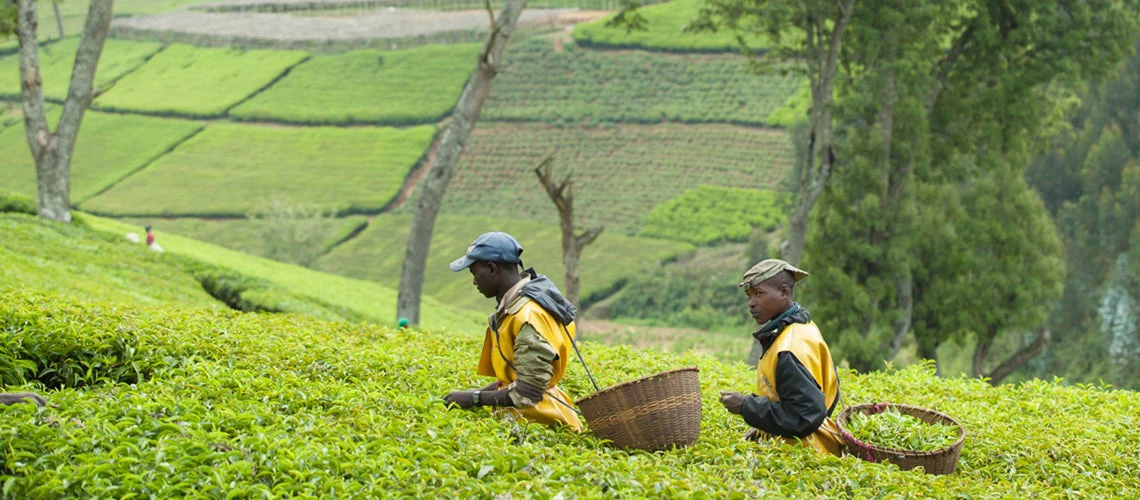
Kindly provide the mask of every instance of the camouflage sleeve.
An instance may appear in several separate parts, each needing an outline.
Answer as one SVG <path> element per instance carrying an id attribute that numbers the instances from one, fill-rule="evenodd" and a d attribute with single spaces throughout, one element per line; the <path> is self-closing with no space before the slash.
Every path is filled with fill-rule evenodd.
<path id="1" fill-rule="evenodd" d="M 529 324 L 524 324 L 518 334 L 514 343 L 514 364 L 517 376 L 516 381 L 509 386 L 509 394 L 516 407 L 527 407 L 536 405 L 542 400 L 544 392 L 553 374 L 553 362 L 558 358 L 558 354 L 550 343 L 538 333 L 536 329 Z"/>

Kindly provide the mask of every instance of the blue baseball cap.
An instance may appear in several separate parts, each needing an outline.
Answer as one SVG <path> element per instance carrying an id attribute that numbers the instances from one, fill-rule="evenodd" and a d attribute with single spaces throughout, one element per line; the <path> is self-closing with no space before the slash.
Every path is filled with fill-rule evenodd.
<path id="1" fill-rule="evenodd" d="M 513 264 L 521 264 L 521 254 L 523 250 L 517 240 L 507 233 L 496 231 L 481 234 L 474 240 L 463 257 L 457 259 L 450 264 L 450 269 L 457 272 L 467 268 L 475 262 L 480 261 Z"/>

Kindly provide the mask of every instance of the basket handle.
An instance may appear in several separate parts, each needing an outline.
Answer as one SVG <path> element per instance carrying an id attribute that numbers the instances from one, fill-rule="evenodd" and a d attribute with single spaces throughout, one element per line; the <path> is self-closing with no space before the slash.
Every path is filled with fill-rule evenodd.
<path id="1" fill-rule="evenodd" d="M 595 389 L 595 393 L 600 392 L 600 389 L 597 384 L 584 360 L 576 343 L 572 335 L 570 335 L 565 325 L 559 322 L 570 341 L 579 359 Z"/>

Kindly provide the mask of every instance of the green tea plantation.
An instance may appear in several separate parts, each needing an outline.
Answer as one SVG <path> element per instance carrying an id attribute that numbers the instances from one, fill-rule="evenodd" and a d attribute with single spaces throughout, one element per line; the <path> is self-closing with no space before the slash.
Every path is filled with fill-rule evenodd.
<path id="1" fill-rule="evenodd" d="M 932 476 L 850 458 L 822 456 L 796 445 L 743 442 L 746 425 L 717 404 L 717 390 L 749 390 L 756 380 L 748 368 L 693 355 L 677 356 L 585 343 L 582 351 L 603 386 L 681 366 L 701 367 L 703 422 L 700 440 L 690 448 L 653 454 L 615 450 L 592 436 L 498 419 L 485 410 L 447 410 L 439 400 L 448 390 L 486 384 L 473 373 L 483 337 L 478 330 L 442 333 L 391 330 L 362 323 L 326 322 L 299 315 L 276 315 L 115 305 L 23 290 L 0 291 L 0 376 L 9 391 L 38 390 L 54 404 L 41 410 L 29 404 L 2 408 L 3 492 L 10 497 L 259 496 L 662 497 L 1033 497 L 1135 498 L 1138 493 L 1140 396 L 1133 392 L 1038 381 L 994 388 L 979 380 L 937 378 L 926 365 L 862 376 L 843 373 L 846 403 L 892 400 L 939 409 L 961 420 L 968 432 L 957 473 L 949 476 Z M 583 370 L 577 365 L 569 371 L 564 387 L 579 399 L 591 392 Z"/>

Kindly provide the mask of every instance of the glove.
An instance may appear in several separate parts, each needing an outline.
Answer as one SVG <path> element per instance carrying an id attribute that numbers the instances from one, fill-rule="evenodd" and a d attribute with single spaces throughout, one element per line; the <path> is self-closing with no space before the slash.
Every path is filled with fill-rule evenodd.
<path id="1" fill-rule="evenodd" d="M 446 404 L 458 406 L 459 408 L 466 409 L 475 406 L 475 403 L 473 399 L 474 390 L 463 390 L 461 391 L 452 391 L 443 398 Z"/>
<path id="2" fill-rule="evenodd" d="M 721 391 L 720 401 L 729 412 L 735 414 L 740 414 L 742 407 L 747 396 L 743 393 L 732 391 Z"/>

